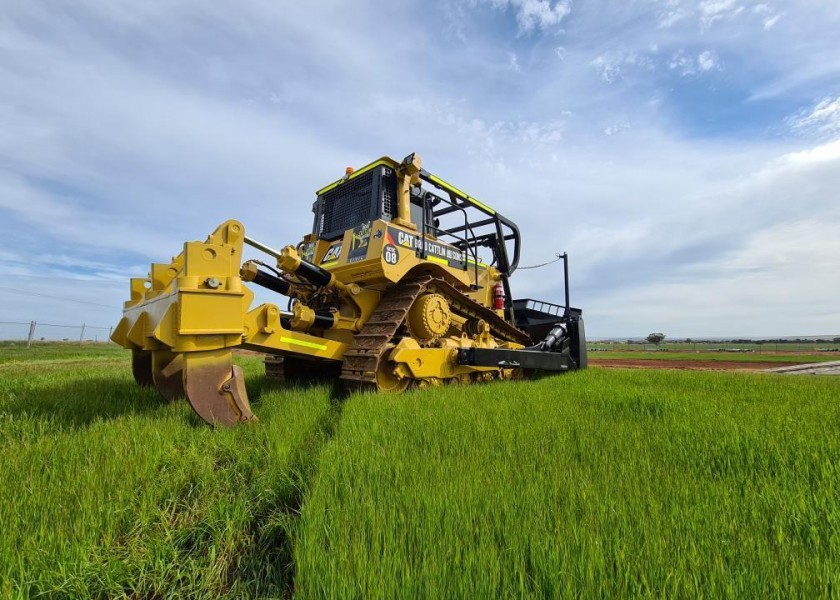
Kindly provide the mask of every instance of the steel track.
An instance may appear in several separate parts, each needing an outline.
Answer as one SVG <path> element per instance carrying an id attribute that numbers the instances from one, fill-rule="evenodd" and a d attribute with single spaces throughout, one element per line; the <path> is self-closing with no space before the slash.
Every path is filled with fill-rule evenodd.
<path id="1" fill-rule="evenodd" d="M 439 278 L 424 274 L 407 279 L 395 285 L 387 291 L 369 319 L 354 338 L 353 343 L 344 354 L 341 375 L 341 379 L 348 391 L 378 391 L 376 373 L 393 339 L 404 322 L 411 306 L 423 292 L 436 292 L 446 297 L 453 312 L 467 318 L 482 319 L 488 323 L 492 336 L 506 341 L 530 346 L 531 342 L 529 336 L 507 322 L 492 310 L 476 303 L 450 284 Z"/>

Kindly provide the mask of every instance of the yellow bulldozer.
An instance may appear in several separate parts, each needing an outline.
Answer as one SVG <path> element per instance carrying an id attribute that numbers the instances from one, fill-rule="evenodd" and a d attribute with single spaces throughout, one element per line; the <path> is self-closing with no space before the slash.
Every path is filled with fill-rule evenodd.
<path id="1" fill-rule="evenodd" d="M 242 370 L 231 360 L 236 349 L 266 353 L 266 374 L 287 379 L 338 378 L 349 391 L 401 392 L 414 385 L 420 386 L 519 378 L 526 371 L 566 371 L 586 367 L 587 357 L 582 312 L 569 305 L 568 262 L 564 253 L 565 305 L 511 297 L 509 280 L 520 262 L 520 233 L 516 225 L 485 204 L 423 169 L 417 153 L 398 161 L 384 157 L 357 170 L 348 167 L 344 176 L 316 192 L 313 229 L 300 243 L 277 250 L 247 236 L 243 224 L 232 219 L 219 226 L 204 242 L 190 241 L 170 263 L 153 263 L 148 277 L 130 279 L 130 298 L 111 340 L 132 351 L 132 374 L 139 385 L 155 386 L 166 400 L 186 398 L 197 414 L 210 424 L 230 425 L 255 420 L 248 401 Z M 256 285 L 288 298 L 285 308 L 269 302 L 251 309 L 254 293 L 245 283 Z M 242 259 L 246 244 L 273 260 Z"/>

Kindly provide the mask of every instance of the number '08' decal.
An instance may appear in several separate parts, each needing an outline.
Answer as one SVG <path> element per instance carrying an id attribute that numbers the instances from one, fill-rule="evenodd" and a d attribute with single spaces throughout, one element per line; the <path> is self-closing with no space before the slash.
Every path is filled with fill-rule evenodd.
<path id="1" fill-rule="evenodd" d="M 399 253 L 396 247 L 391 244 L 386 244 L 383 250 L 383 257 L 385 262 L 390 265 L 396 265 L 399 260 Z"/>

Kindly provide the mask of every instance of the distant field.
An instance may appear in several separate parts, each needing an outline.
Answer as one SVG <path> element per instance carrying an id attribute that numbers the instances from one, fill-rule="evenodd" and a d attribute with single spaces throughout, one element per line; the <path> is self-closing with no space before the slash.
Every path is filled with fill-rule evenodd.
<path id="1" fill-rule="evenodd" d="M 55 360 L 62 361 L 82 360 L 87 362 L 106 360 L 126 361 L 128 356 L 124 349 L 112 343 L 85 343 L 87 344 L 57 342 L 33 344 L 31 348 L 27 348 L 25 343 L 17 342 L 0 342 L 0 365 L 12 363 L 28 363 Z"/>
<path id="2" fill-rule="evenodd" d="M 646 351 L 604 351 L 600 352 L 591 352 L 590 359 L 597 360 L 642 359 L 661 361 L 681 361 L 685 360 L 714 362 L 721 361 L 787 363 L 803 363 L 833 361 L 840 360 L 840 354 L 825 353 L 811 354 L 776 354 L 736 353 L 722 352 L 718 353 L 700 352 L 668 352 Z"/>
<path id="3" fill-rule="evenodd" d="M 55 347 L 28 353 L 0 347 L 0 597 L 90 598 L 415 597 L 699 597 L 832 596 L 840 587 L 840 378 L 643 370 L 600 369 L 524 382 L 430 389 L 399 396 L 355 396 L 341 402 L 329 387 L 293 388 L 264 380 L 258 357 L 241 357 L 259 424 L 232 430 L 211 430 L 193 417 L 185 403 L 166 405 L 131 381 L 126 353 L 107 346 Z"/>
<path id="4" fill-rule="evenodd" d="M 674 342 L 666 341 L 658 346 L 646 343 L 594 342 L 589 343 L 590 348 L 598 350 L 611 350 L 678 352 L 682 351 L 699 352 L 725 352 L 734 350 L 761 353 L 807 353 L 831 351 L 840 352 L 840 343 L 832 342 L 746 343 L 722 342 Z"/>

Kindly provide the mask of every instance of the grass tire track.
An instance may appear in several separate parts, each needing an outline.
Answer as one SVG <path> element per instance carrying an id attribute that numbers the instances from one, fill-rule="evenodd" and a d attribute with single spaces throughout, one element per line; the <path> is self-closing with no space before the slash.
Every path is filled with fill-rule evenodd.
<path id="1" fill-rule="evenodd" d="M 290 465 L 289 472 L 293 479 L 292 493 L 278 503 L 255 515 L 249 526 L 249 536 L 253 540 L 240 564 L 231 575 L 235 578 L 254 580 L 252 574 L 261 570 L 267 565 L 281 565 L 281 587 L 288 598 L 294 595 L 296 572 L 294 558 L 294 543 L 302 509 L 319 465 L 322 451 L 334 436 L 343 411 L 345 400 L 340 389 L 340 384 L 336 383 L 330 395 L 330 408 L 321 418 L 317 428 L 297 449 Z M 261 597 L 261 589 L 251 589 L 252 597 Z"/>

